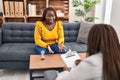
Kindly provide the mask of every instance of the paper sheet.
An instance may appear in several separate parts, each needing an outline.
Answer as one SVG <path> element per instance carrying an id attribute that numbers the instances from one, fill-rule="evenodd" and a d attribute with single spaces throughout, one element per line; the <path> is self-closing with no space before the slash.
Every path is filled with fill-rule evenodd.
<path id="1" fill-rule="evenodd" d="M 67 66 L 68 67 L 74 68 L 76 65 L 75 64 L 75 60 L 80 59 L 81 59 L 78 54 L 77 52 L 73 54 L 75 54 L 75 56 L 73 56 L 66 58 L 66 55 L 68 54 L 61 54 L 61 56 L 64 62 Z"/>

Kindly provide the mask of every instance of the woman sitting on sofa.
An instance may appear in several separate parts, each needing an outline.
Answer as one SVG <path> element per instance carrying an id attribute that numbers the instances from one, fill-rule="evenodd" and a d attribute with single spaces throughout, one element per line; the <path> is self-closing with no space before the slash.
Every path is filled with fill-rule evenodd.
<path id="1" fill-rule="evenodd" d="M 120 80 L 120 46 L 119 41 L 117 35 L 115 31 L 111 25 L 103 24 L 95 24 L 91 29 L 88 36 L 88 49 L 87 51 L 89 55 L 89 57 L 88 57 L 79 63 L 75 68 L 70 71 L 64 71 L 56 75 L 57 73 L 54 71 L 49 71 L 51 70 L 44 72 L 45 80 Z"/>
<path id="2" fill-rule="evenodd" d="M 38 54 L 42 53 L 40 52 L 43 51 L 47 54 L 54 53 L 65 53 L 64 37 L 64 33 L 62 23 L 60 20 L 58 20 L 56 13 L 56 12 L 53 8 L 49 7 L 45 9 L 43 13 L 43 15 L 41 21 L 37 21 L 35 25 L 34 38 L 36 46 L 35 49 Z"/>

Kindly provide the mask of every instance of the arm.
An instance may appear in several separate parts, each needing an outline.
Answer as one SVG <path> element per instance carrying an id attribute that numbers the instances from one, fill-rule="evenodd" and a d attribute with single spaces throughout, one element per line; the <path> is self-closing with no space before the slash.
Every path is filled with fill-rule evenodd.
<path id="1" fill-rule="evenodd" d="M 64 71 L 60 73 L 57 74 L 55 70 L 54 71 L 52 70 L 45 71 L 44 74 L 45 80 L 94 80 L 90 78 L 94 76 L 92 75 L 96 75 L 92 73 L 92 72 L 96 70 L 93 66 L 91 67 L 90 68 L 90 64 L 91 63 L 82 61 L 77 67 L 73 69 L 69 72 L 70 71 Z"/>
<path id="2" fill-rule="evenodd" d="M 94 56 L 91 56 L 80 62 L 82 63 L 78 64 L 78 66 L 77 66 L 69 72 L 68 71 L 64 71 L 58 74 L 57 78 L 55 80 L 103 80 L 102 77 L 103 79 L 103 75 L 102 72 L 103 74 L 102 69 L 103 69 L 102 66 L 103 68 L 103 63 L 102 54 L 101 53 Z M 50 75 L 48 74 L 46 73 L 46 75 Z M 52 75 L 55 77 L 57 76 Z M 47 80 L 49 80 L 48 78 Z"/>
<path id="3" fill-rule="evenodd" d="M 100 78 L 100 74 L 101 72 L 99 71 L 103 71 L 102 70 L 91 62 L 86 60 L 87 61 L 82 61 L 77 67 L 73 69 L 69 72 L 66 71 L 59 73 L 57 78 L 55 79 L 58 80 L 93 80 L 94 79 L 95 80 L 99 78 Z"/>
<path id="4" fill-rule="evenodd" d="M 64 43 L 64 33 L 63 26 L 61 21 L 59 21 L 58 30 L 58 36 L 59 36 L 58 40 L 58 44 Z"/>
<path id="5" fill-rule="evenodd" d="M 61 21 L 59 21 L 58 26 L 58 38 L 59 36 L 58 41 L 58 46 L 60 51 L 64 50 L 66 47 L 64 44 L 64 33 L 63 26 Z"/>
<path id="6" fill-rule="evenodd" d="M 42 28 L 40 26 L 40 22 L 36 22 L 35 26 L 34 37 L 35 44 L 41 47 L 47 48 L 47 42 L 46 44 L 43 40 L 42 42 L 42 36 L 41 38 L 42 32 Z"/>

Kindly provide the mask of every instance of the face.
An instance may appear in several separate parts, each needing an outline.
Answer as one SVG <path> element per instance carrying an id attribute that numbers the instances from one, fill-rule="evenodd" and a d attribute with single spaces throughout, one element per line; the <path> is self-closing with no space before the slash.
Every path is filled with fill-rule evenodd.
<path id="1" fill-rule="evenodd" d="M 49 10 L 48 12 L 47 10 L 46 17 L 45 15 L 47 23 L 51 23 L 50 24 L 55 22 L 55 16 L 54 12 Z"/>

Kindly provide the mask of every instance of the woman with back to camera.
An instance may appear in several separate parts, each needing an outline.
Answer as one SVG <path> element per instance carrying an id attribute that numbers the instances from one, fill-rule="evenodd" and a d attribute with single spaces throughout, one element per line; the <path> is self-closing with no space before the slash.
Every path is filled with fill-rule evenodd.
<path id="1" fill-rule="evenodd" d="M 35 49 L 38 54 L 42 53 L 40 52 L 43 51 L 47 54 L 54 53 L 65 53 L 65 52 L 64 48 L 65 50 L 64 39 L 64 34 L 62 22 L 59 20 L 58 19 L 56 13 L 56 12 L 53 8 L 49 7 L 45 9 L 43 13 L 43 15 L 41 21 L 37 21 L 35 25 L 34 38 L 36 46 Z"/>
<path id="2" fill-rule="evenodd" d="M 52 74 L 52 79 L 50 78 L 49 73 L 50 72 L 55 73 L 55 71 L 47 71 L 44 73 L 45 77 L 46 80 L 64 80 L 120 80 L 120 46 L 119 41 L 117 35 L 115 31 L 111 25 L 103 24 L 95 24 L 91 29 L 88 36 L 88 47 L 87 52 L 89 55 L 89 56 L 78 64 L 75 68 L 68 72 L 69 71 L 64 71 L 58 74 L 56 79 Z"/>

